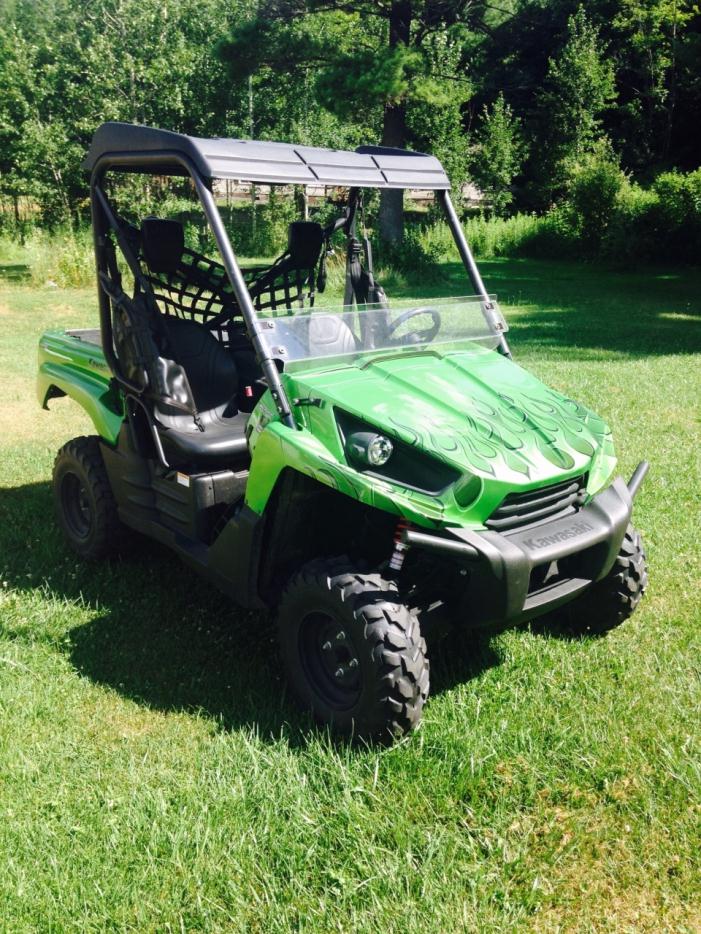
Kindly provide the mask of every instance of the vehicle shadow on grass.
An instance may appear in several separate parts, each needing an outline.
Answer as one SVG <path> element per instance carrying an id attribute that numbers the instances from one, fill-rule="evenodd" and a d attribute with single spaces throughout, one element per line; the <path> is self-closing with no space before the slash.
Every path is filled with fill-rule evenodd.
<path id="1" fill-rule="evenodd" d="M 0 489 L 0 578 L 18 592 L 28 594 L 40 588 L 50 606 L 45 611 L 46 625 L 28 624 L 19 616 L 0 620 L 0 636 L 48 644 L 65 652 L 78 674 L 150 709 L 172 712 L 179 711 L 212 717 L 223 731 L 254 727 L 262 738 L 284 738 L 290 746 L 305 746 L 318 731 L 307 714 L 299 712 L 287 691 L 278 656 L 276 634 L 268 613 L 242 610 L 196 575 L 165 548 L 135 535 L 126 556 L 101 563 L 82 563 L 65 545 L 53 518 L 51 488 L 46 482 Z M 485 642 L 474 641 L 463 654 L 447 651 L 444 644 L 437 646 L 432 663 L 432 694 L 442 692 L 500 661 Z M 71 615 L 88 619 L 72 626 Z"/>
<path id="2" fill-rule="evenodd" d="M 511 328 L 510 340 L 515 353 L 535 348 L 546 350 L 569 360 L 596 360 L 613 353 L 634 357 L 700 353 L 701 346 L 701 269 L 695 267 L 682 269 L 644 268 L 629 270 L 602 268 L 596 264 L 511 259 L 481 260 L 480 266 L 488 292 L 496 294 Z M 441 277 L 421 291 L 421 297 L 463 295 L 470 291 L 464 271 L 458 263 L 446 263 L 441 266 Z M 416 295 L 417 285 L 411 282 L 396 285 L 391 292 L 395 297 Z"/>

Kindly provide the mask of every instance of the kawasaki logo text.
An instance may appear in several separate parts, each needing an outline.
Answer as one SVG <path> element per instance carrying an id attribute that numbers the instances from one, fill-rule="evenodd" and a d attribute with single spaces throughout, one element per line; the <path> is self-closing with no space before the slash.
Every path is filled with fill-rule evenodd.
<path id="1" fill-rule="evenodd" d="M 561 542 L 593 530 L 592 526 L 586 522 L 581 521 L 567 528 L 549 535 L 543 536 L 539 538 L 531 538 L 524 541 L 524 544 L 531 549 L 538 549 Z"/>

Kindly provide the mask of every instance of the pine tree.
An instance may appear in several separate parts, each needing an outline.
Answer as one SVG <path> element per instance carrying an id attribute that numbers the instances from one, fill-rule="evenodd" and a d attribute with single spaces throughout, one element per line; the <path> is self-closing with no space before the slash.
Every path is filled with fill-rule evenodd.
<path id="1" fill-rule="evenodd" d="M 257 17 L 234 28 L 228 38 L 219 44 L 219 52 L 235 82 L 264 69 L 292 76 L 301 69 L 313 69 L 316 101 L 343 120 L 373 124 L 373 114 L 380 113 L 379 141 L 383 146 L 404 148 L 410 142 L 415 123 L 410 112 L 412 107 L 449 111 L 459 119 L 461 105 L 467 99 L 469 83 L 465 80 L 460 56 L 443 55 L 443 64 L 451 62 L 448 75 L 435 76 L 435 35 L 454 37 L 454 42 L 460 48 L 470 19 L 482 17 L 483 7 L 466 5 L 463 0 L 446 0 L 440 4 L 412 0 L 277 0 L 261 9 Z M 397 243 L 403 236 L 403 191 L 385 189 L 380 197 L 380 235 L 386 242 Z"/>

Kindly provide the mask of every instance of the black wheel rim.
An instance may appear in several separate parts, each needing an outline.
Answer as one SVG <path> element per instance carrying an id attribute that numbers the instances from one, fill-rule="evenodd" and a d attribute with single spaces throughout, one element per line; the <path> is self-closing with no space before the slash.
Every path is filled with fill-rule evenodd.
<path id="1" fill-rule="evenodd" d="M 71 472 L 66 472 L 61 480 L 60 495 L 62 510 L 68 529 L 75 538 L 83 540 L 89 537 L 92 526 L 93 515 L 91 502 L 85 485 L 79 476 Z"/>
<path id="2" fill-rule="evenodd" d="M 325 613 L 313 613 L 303 619 L 299 632 L 299 646 L 301 663 L 308 681 L 313 690 L 326 705 L 340 711 L 353 707 L 359 699 L 361 692 L 361 679 L 359 658 L 346 626 Z"/>

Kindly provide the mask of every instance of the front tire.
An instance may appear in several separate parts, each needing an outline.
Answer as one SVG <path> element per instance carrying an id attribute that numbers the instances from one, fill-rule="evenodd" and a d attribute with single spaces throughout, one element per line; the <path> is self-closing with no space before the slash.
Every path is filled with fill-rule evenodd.
<path id="1" fill-rule="evenodd" d="M 291 578 L 281 598 L 278 609 L 279 636 L 283 660 L 291 687 L 303 705 L 311 709 L 317 719 L 341 733 L 388 742 L 410 732 L 419 722 L 429 688 L 429 665 L 417 618 L 400 600 L 395 584 L 376 573 L 362 573 L 346 559 L 327 559 L 310 562 Z"/>
<path id="2" fill-rule="evenodd" d="M 633 526 L 629 525 L 613 566 L 606 577 L 592 585 L 583 596 L 566 607 L 566 626 L 575 635 L 599 636 L 617 627 L 632 615 L 646 591 L 648 583 L 647 562 L 641 535 Z"/>
<path id="3" fill-rule="evenodd" d="M 53 474 L 53 487 L 55 507 L 58 521 L 69 545 L 81 558 L 94 560 L 101 559 L 118 551 L 123 539 L 124 527 L 119 519 L 116 505 L 102 457 L 98 436 L 75 438 L 60 449 L 55 460 Z"/>

